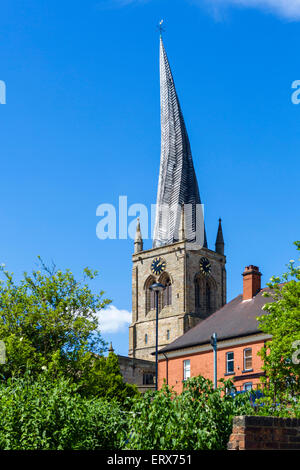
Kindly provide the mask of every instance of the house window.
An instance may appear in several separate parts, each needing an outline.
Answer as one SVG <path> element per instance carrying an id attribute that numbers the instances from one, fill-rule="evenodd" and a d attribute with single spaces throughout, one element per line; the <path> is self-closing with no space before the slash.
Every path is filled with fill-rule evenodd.
<path id="1" fill-rule="evenodd" d="M 227 352 L 226 355 L 226 373 L 231 374 L 229 373 L 234 373 L 234 353 L 232 352 Z"/>
<path id="2" fill-rule="evenodd" d="M 149 335 L 145 334 L 145 344 L 149 343 L 148 342 L 148 336 Z"/>
<path id="3" fill-rule="evenodd" d="M 183 379 L 186 380 L 189 378 L 190 378 L 190 360 L 184 360 L 183 363 Z"/>
<path id="4" fill-rule="evenodd" d="M 247 382 L 249 383 L 245 383 L 243 387 L 243 388 L 245 392 L 253 390 L 252 389 L 252 382 Z"/>
<path id="5" fill-rule="evenodd" d="M 252 368 L 252 348 L 247 348 L 245 349 L 244 350 L 244 369 L 245 371 L 253 369 Z"/>

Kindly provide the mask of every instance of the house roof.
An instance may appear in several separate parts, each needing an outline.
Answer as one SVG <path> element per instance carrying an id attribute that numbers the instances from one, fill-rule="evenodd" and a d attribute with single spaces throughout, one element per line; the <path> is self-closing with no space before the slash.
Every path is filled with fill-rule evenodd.
<path id="1" fill-rule="evenodd" d="M 198 345 L 210 343 L 211 334 L 216 333 L 218 340 L 223 340 L 231 338 L 247 336 L 252 334 L 256 334 L 260 332 L 257 317 L 267 313 L 261 309 L 265 303 L 269 303 L 273 301 L 272 297 L 264 297 L 262 294 L 270 289 L 266 287 L 250 300 L 243 300 L 242 293 L 232 300 L 206 319 L 189 330 L 183 335 L 159 351 L 158 353 L 172 351 Z"/>

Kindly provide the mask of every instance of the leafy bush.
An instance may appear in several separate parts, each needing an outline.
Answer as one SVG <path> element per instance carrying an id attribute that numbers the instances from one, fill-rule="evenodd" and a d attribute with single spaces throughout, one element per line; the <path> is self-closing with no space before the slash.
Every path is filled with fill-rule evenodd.
<path id="1" fill-rule="evenodd" d="M 271 297 L 273 301 L 265 304 L 263 308 L 267 313 L 258 318 L 260 330 L 272 337 L 264 346 L 259 353 L 263 361 L 263 369 L 265 372 L 265 378 L 264 380 L 268 387 L 268 393 L 273 399 L 273 404 L 286 401 L 287 392 L 294 399 L 299 401 L 300 395 L 299 354 L 297 350 L 300 343 L 300 266 L 295 265 L 295 261 L 291 259 L 287 266 L 288 270 L 281 276 L 273 276 L 268 284 L 269 290 L 263 293 L 263 297 Z M 296 241 L 295 244 L 300 253 L 300 241 Z"/>
<path id="2" fill-rule="evenodd" d="M 226 393 L 226 389 L 234 387 L 229 380 L 215 390 L 211 381 L 200 376 L 192 378 L 185 382 L 183 392 L 178 395 L 166 385 L 157 392 L 149 392 L 141 398 L 135 398 L 128 418 L 130 431 L 130 436 L 126 449 L 147 450 L 218 450 L 225 449 L 232 429 L 232 419 L 234 415 L 253 414 L 253 410 L 251 406 L 248 393 L 236 395 Z"/>
<path id="3" fill-rule="evenodd" d="M 89 399 L 79 395 L 76 390 L 76 386 L 68 380 L 60 379 L 53 384 L 46 375 L 33 379 L 28 372 L 25 377 L 16 379 L 9 379 L 7 384 L 1 383 L 0 388 L 0 450 L 18 450 L 41 449 L 45 450 L 82 449 L 119 449 L 127 434 L 126 418 L 118 403 L 114 401 L 107 401 L 102 398 Z"/>

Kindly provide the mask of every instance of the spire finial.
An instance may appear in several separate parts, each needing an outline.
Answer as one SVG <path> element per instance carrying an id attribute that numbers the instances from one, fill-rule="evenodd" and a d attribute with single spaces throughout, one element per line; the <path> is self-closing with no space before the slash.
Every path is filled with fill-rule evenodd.
<path id="1" fill-rule="evenodd" d="M 165 20 L 161 19 L 157 27 L 158 27 L 158 29 L 160 33 L 160 37 L 162 37 L 162 32 L 163 32 L 165 31 L 162 25 L 164 21 Z"/>

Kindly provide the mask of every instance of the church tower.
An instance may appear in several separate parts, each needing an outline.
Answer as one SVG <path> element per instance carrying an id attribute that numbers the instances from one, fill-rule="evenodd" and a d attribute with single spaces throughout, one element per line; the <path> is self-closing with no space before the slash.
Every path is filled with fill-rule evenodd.
<path id="1" fill-rule="evenodd" d="M 199 189 L 194 167 L 189 139 L 162 37 L 160 37 L 160 92 L 161 114 L 161 153 L 153 244 L 153 249 L 144 250 L 139 220 L 134 245 L 132 280 L 132 322 L 129 328 L 129 356 L 140 359 L 154 360 L 155 342 L 155 297 L 149 286 L 156 282 L 162 283 L 165 287 L 159 298 L 158 347 L 162 348 L 210 315 L 226 303 L 226 277 L 223 234 L 220 218 L 218 228 L 215 251 L 208 249 Z"/>

